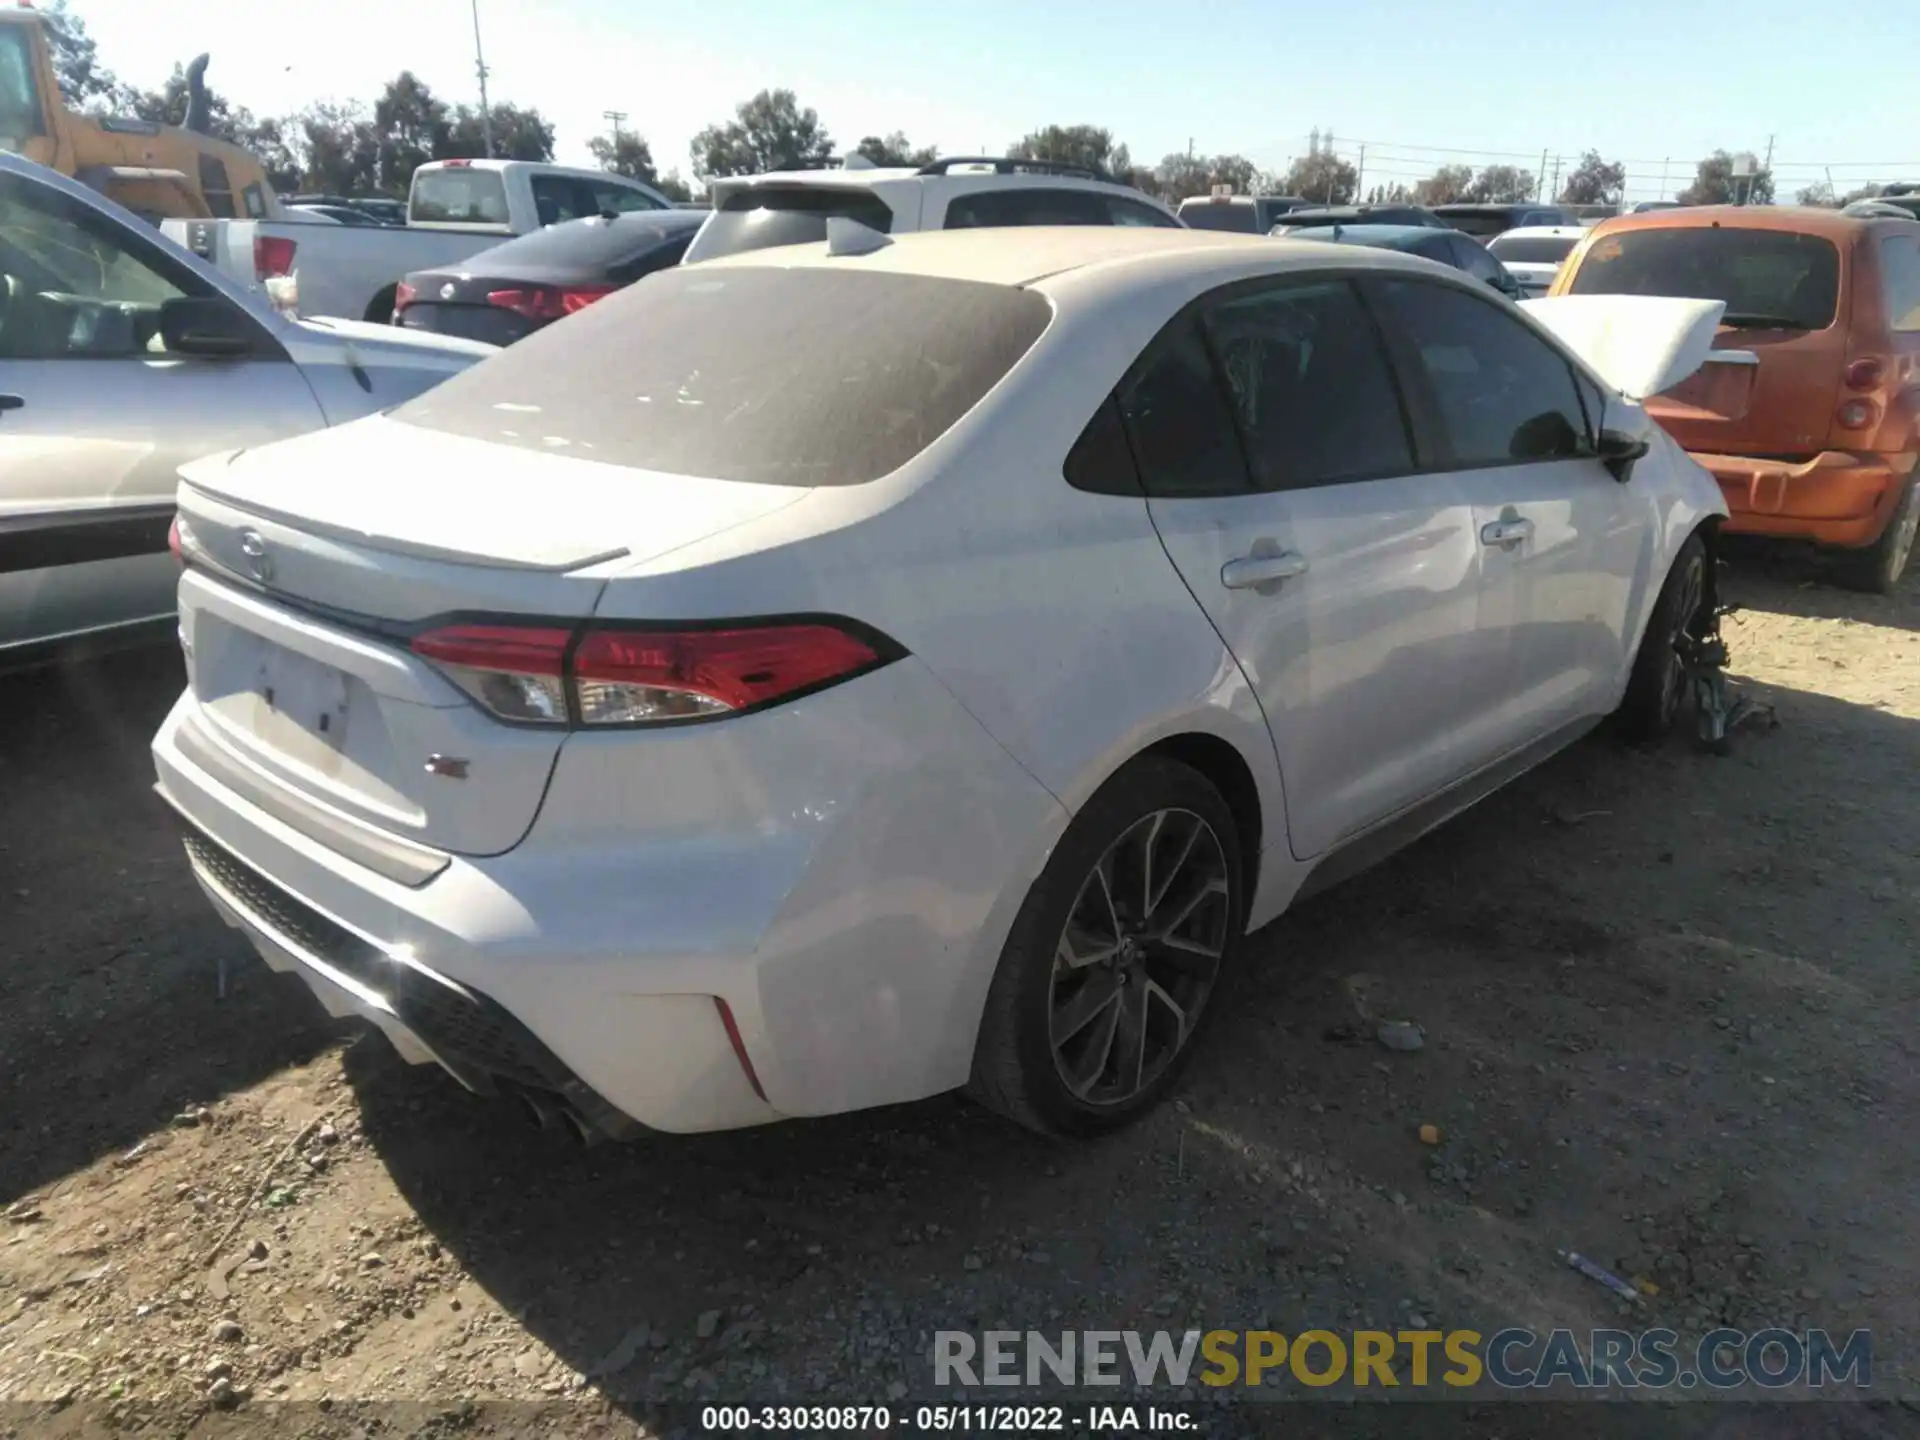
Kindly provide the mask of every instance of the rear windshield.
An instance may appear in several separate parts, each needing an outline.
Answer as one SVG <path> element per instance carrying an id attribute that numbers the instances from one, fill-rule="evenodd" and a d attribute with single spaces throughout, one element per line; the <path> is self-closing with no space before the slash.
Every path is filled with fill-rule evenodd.
<path id="1" fill-rule="evenodd" d="M 485 251 L 483 263 L 478 257 L 467 263 L 540 269 L 592 271 L 608 267 L 644 248 L 661 243 L 664 232 L 683 236 L 691 233 L 693 226 L 657 211 L 613 218 L 590 218 L 564 222 L 525 234 Z"/>
<path id="2" fill-rule="evenodd" d="M 409 218 L 416 223 L 509 224 L 509 211 L 503 178 L 499 171 L 460 167 L 416 172 L 412 181 Z"/>
<path id="3" fill-rule="evenodd" d="M 1492 254 L 1500 260 L 1521 263 L 1559 263 L 1567 257 L 1576 242 L 1573 238 L 1529 237 L 1500 236 L 1493 239 L 1488 247 Z"/>
<path id="4" fill-rule="evenodd" d="M 686 264 L 764 248 L 824 241 L 829 218 L 849 218 L 885 234 L 891 229 L 893 213 L 884 200 L 869 190 L 810 186 L 754 187 L 729 196 L 712 214 L 686 256 Z"/>
<path id="5" fill-rule="evenodd" d="M 1256 233 L 1257 219 L 1255 208 L 1252 204 L 1202 202 L 1182 205 L 1178 216 L 1189 228 L 1248 233 Z"/>
<path id="6" fill-rule="evenodd" d="M 1507 229 L 1514 228 L 1514 218 L 1511 212 L 1503 210 L 1481 211 L 1462 211 L 1451 209 L 1443 209 L 1437 213 L 1449 226 L 1466 234 L 1483 238 L 1497 235 Z"/>
<path id="7" fill-rule="evenodd" d="M 1587 250 L 1570 284 L 1571 293 L 1646 295 L 1721 300 L 1726 304 L 1725 323 L 1736 326 L 1820 330 L 1834 322 L 1837 304 L 1839 257 L 1834 243 L 1822 237 L 1785 231 L 1702 226 L 1629 231 L 1599 239 Z"/>
<path id="8" fill-rule="evenodd" d="M 911 460 L 976 404 L 1038 340 L 1052 314 L 1047 300 L 1031 290 L 913 275 L 804 268 L 685 267 L 669 270 L 536 334 L 390 412 L 397 420 L 510 446 L 675 474 L 794 486 L 846 485 L 875 480 Z"/>

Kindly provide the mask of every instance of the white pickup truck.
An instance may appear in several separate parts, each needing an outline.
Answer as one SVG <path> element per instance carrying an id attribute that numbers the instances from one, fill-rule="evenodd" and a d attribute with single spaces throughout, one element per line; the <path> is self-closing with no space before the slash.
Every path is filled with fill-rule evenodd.
<path id="1" fill-rule="evenodd" d="M 413 175 L 405 226 L 348 226 L 315 217 L 253 220 L 167 220 L 162 232 L 238 283 L 267 290 L 276 306 L 304 314 L 386 322 L 391 318 L 396 285 L 408 272 L 449 266 L 507 239 L 564 220 L 599 214 L 674 208 L 669 198 L 641 182 L 605 172 L 533 162 L 479 159 L 436 161 L 421 166 Z"/>

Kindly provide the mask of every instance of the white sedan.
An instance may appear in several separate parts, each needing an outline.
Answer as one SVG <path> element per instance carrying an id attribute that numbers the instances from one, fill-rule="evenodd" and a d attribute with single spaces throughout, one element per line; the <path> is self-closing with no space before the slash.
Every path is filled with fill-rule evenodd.
<path id="1" fill-rule="evenodd" d="M 1587 234 L 1586 227 L 1578 225 L 1520 227 L 1504 232 L 1488 242 L 1488 250 L 1518 282 L 1524 295 L 1531 297 L 1544 296 L 1551 287 L 1560 267 L 1572 250 Z"/>
<path id="2" fill-rule="evenodd" d="M 1628 398 L 1667 387 L 1706 353 L 1714 303 L 1593 296 L 1543 302 L 1538 320 L 1458 273 L 1385 250 L 1153 229 L 977 230 L 887 238 L 837 221 L 829 240 L 657 274 L 379 418 L 189 466 L 180 492 L 181 612 L 191 683 L 154 741 L 161 793 L 182 815 L 195 872 L 214 902 L 276 968 L 297 971 L 333 1010 L 370 1017 L 404 1053 L 591 1136 L 725 1128 L 910 1100 L 959 1087 L 1038 1130 L 1085 1134 L 1136 1116 L 1188 1061 L 1247 936 L 1303 893 L 1416 836 L 1613 714 L 1639 734 L 1668 725 L 1683 687 L 1674 640 L 1699 610 L 1720 491 Z"/>

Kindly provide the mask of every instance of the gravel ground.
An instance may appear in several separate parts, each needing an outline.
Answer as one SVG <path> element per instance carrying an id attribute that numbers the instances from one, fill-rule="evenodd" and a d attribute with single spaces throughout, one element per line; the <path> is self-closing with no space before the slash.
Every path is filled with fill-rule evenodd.
<path id="1" fill-rule="evenodd" d="M 1365 1328 L 1631 1325 L 1872 1328 L 1875 1394 L 1915 1401 L 1920 1165 L 1902 1127 L 1916 1114 L 1914 955 L 1920 920 L 1920 584 L 1889 601 L 1842 594 L 1793 557 L 1742 556 L 1729 637 L 1745 691 L 1778 707 L 1779 729 L 1741 734 L 1729 759 L 1681 743 L 1638 752 L 1596 735 L 1367 876 L 1309 902 L 1257 936 L 1238 993 L 1174 1103 L 1122 1136 L 1082 1147 L 1043 1143 L 954 1099 L 743 1133 L 581 1150 L 326 1016 L 301 986 L 262 967 L 198 894 L 151 784 L 145 744 L 180 682 L 172 656 L 146 655 L 0 682 L 0 1430 L 14 1424 L 243 1422 L 276 1399 L 327 1401 L 341 1434 L 445 1429 L 632 1430 L 663 1399 L 908 1401 L 930 1396 L 929 1335 L 938 1328 Z M 1752 1417 L 1701 1405 L 1570 1407 L 1554 1434 L 1914 1434 L 1920 1414 L 1855 1407 Z M 1545 1411 L 1458 1405 L 1356 1407 L 1289 1433 L 1403 1433 L 1415 1407 L 1424 1433 L 1537 1434 Z M 1610 1293 L 1557 1261 L 1570 1248 L 1658 1287 L 1630 1321 Z M 1411 1017 L 1427 1036 L 1417 1053 L 1379 1046 L 1369 1017 Z M 422 1401 L 372 1418 L 355 1401 Z"/>

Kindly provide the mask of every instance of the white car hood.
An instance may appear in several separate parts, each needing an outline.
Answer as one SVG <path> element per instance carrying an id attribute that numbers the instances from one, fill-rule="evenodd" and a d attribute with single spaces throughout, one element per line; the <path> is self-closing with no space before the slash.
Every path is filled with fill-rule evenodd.
<path id="1" fill-rule="evenodd" d="M 1569 295 L 1522 300 L 1519 307 L 1588 363 L 1601 377 L 1627 397 L 1638 401 L 1668 390 L 1699 368 L 1711 350 L 1725 306 L 1721 301 L 1626 295 Z"/>
<path id="2" fill-rule="evenodd" d="M 511 448 L 378 416 L 258 448 L 210 456 L 181 467 L 186 486 L 260 516 L 356 546 L 439 561 L 564 572 L 623 557 L 644 561 L 785 508 L 811 493 L 806 487 L 764 485 L 681 476 Z"/>

